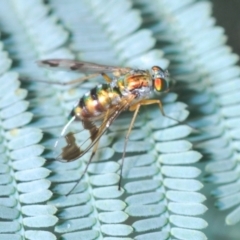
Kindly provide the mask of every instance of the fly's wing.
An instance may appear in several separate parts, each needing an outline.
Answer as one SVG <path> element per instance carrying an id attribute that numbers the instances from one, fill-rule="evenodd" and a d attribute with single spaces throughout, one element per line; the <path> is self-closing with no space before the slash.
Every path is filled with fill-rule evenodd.
<path id="1" fill-rule="evenodd" d="M 88 62 L 78 61 L 67 59 L 45 59 L 47 60 L 43 60 L 37 61 L 37 64 L 42 67 L 49 68 L 53 70 L 55 69 L 67 71 L 75 71 L 85 73 L 107 73 L 111 72 L 115 75 L 122 75 L 127 73 L 133 69 L 129 68 L 126 68 L 111 66 L 97 64 Z"/>
<path id="2" fill-rule="evenodd" d="M 73 161 L 77 159 L 83 155 L 90 149 L 96 140 L 98 135 L 99 135 L 99 128 L 96 123 L 90 121 L 74 122 L 72 121 L 75 119 L 71 119 L 64 128 L 63 132 L 61 133 L 65 135 L 60 136 L 58 140 L 56 141 L 55 146 L 56 160 L 58 160 L 62 162 L 69 162 Z"/>
<path id="3" fill-rule="evenodd" d="M 128 109 L 135 96 L 131 95 L 125 99 L 115 107 L 109 110 L 104 118 L 100 123 L 88 120 L 83 120 L 82 123 L 78 121 L 74 121 L 74 118 L 71 119 L 64 128 L 62 132 L 61 137 L 56 141 L 55 148 L 56 155 L 55 159 L 64 162 L 70 162 L 75 160 L 81 157 L 86 153 L 98 142 L 101 137 L 120 114 L 124 110 Z"/>

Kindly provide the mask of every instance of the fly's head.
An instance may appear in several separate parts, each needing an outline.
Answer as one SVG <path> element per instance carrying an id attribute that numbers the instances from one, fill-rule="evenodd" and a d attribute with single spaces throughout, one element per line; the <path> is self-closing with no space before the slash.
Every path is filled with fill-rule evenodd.
<path id="1" fill-rule="evenodd" d="M 165 71 L 161 68 L 158 66 L 153 66 L 151 70 L 152 75 L 153 87 L 155 91 L 160 92 L 165 92 L 169 91 L 169 75 L 167 70 Z"/>

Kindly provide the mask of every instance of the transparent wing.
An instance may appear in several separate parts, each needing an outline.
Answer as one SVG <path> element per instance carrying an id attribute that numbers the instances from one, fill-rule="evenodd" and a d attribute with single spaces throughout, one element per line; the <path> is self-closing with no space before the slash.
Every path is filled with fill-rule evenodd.
<path id="1" fill-rule="evenodd" d="M 120 104 L 113 108 L 108 111 L 102 121 L 96 121 L 84 120 L 80 122 L 78 121 L 74 121 L 74 117 L 69 121 L 63 129 L 61 136 L 55 143 L 55 154 L 56 152 L 55 159 L 64 162 L 70 162 L 75 160 L 81 157 L 86 153 L 98 142 L 101 137 L 111 125 L 114 121 L 120 114 L 124 110 L 128 109 L 132 102 L 135 97 L 134 95 L 130 95 L 129 97 L 123 100 Z"/>
<path id="2" fill-rule="evenodd" d="M 86 73 L 108 73 L 110 72 L 115 73 L 120 75 L 125 74 L 133 69 L 129 68 L 126 68 L 111 66 L 97 64 L 88 62 L 78 61 L 67 59 L 45 59 L 47 60 L 43 60 L 37 61 L 37 64 L 41 67 L 50 68 L 53 70 L 55 69 L 67 71 L 74 71 Z"/>

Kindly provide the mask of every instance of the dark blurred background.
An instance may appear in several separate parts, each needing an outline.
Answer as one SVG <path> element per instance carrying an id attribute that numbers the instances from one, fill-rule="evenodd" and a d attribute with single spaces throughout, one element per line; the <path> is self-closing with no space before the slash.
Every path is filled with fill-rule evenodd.
<path id="1" fill-rule="evenodd" d="M 228 40 L 227 44 L 231 46 L 232 47 L 234 52 L 240 55 L 240 1 L 238 0 L 211 0 L 213 4 L 213 14 L 217 20 L 216 24 L 221 26 L 225 28 L 226 34 L 228 36 Z"/>

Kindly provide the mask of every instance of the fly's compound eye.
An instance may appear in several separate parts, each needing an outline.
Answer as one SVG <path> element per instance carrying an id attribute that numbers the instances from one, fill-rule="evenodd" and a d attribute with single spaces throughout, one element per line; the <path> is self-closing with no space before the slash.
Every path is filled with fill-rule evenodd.
<path id="1" fill-rule="evenodd" d="M 153 66 L 155 67 L 152 67 L 152 73 L 153 83 L 154 89 L 158 92 L 163 92 L 168 90 L 169 89 L 168 72 L 163 70 L 163 69 L 157 66 Z"/>
<path id="2" fill-rule="evenodd" d="M 169 88 L 169 84 L 167 80 L 166 79 L 156 78 L 153 80 L 154 88 L 157 92 L 163 92 L 168 90 Z"/>

